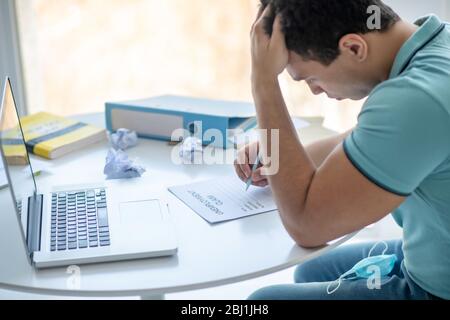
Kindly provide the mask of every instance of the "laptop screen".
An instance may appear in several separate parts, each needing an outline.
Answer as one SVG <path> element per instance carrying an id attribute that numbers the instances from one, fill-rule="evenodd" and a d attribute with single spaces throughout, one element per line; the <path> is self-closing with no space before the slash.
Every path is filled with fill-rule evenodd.
<path id="1" fill-rule="evenodd" d="M 21 216 L 22 225 L 26 222 L 28 198 L 33 196 L 37 192 L 33 172 L 30 163 L 29 157 L 24 140 L 22 129 L 20 125 L 17 109 L 9 79 L 7 79 L 4 84 L 2 99 L 0 107 L 0 147 L 3 158 L 3 163 L 5 171 L 8 177 L 8 187 L 13 195 L 18 214 Z"/>

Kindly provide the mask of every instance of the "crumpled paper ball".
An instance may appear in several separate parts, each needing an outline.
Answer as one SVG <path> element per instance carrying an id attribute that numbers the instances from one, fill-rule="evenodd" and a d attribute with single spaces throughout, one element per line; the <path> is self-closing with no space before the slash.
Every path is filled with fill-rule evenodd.
<path id="1" fill-rule="evenodd" d="M 117 132 L 109 135 L 109 139 L 112 146 L 115 150 L 125 150 L 129 149 L 138 145 L 138 137 L 136 132 L 131 130 L 122 128 L 122 129 L 117 130 Z"/>
<path id="2" fill-rule="evenodd" d="M 134 162 L 133 160 L 129 159 L 128 155 L 124 152 L 120 150 L 117 151 L 112 148 L 107 155 L 106 164 L 104 169 L 104 173 L 107 177 L 108 180 L 117 179 L 128 179 L 141 177 L 144 172 L 147 170 Z"/>

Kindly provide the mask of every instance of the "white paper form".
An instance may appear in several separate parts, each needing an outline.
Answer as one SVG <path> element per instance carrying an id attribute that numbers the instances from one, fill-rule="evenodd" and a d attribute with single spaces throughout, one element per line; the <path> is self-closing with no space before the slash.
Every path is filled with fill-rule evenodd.
<path id="1" fill-rule="evenodd" d="M 244 191 L 247 185 L 237 178 L 225 178 L 201 182 L 183 186 L 172 187 L 168 190 L 182 201 L 194 211 L 207 221 L 213 224 L 233 220 L 258 214 L 265 213 L 277 210 L 277 207 L 273 198 L 270 187 L 263 188 L 251 187 L 248 192 Z"/>

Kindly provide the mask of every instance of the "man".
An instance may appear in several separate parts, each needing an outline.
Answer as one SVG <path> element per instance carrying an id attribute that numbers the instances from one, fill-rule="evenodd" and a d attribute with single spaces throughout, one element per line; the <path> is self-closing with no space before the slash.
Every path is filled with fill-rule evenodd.
<path id="1" fill-rule="evenodd" d="M 381 280 L 381 287 L 372 289 L 366 279 L 343 281 L 333 294 L 328 293 L 334 281 L 367 256 L 374 244 L 345 246 L 299 267 L 296 273 L 296 284 L 265 288 L 252 295 L 251 299 L 450 299 L 450 25 L 443 23 L 434 15 L 424 18 L 413 24 L 401 20 L 397 14 L 380 0 L 265 0 L 252 29 L 252 87 L 260 128 L 269 130 L 280 129 L 279 171 L 268 176 L 264 166 L 251 176 L 251 167 L 255 160 L 253 149 L 258 148 L 262 158 L 267 160 L 272 141 L 249 146 L 240 151 L 236 167 L 239 177 L 245 181 L 252 176 L 255 186 L 270 185 L 283 222 L 290 235 L 302 247 L 315 247 L 373 224 L 392 212 L 397 223 L 403 227 L 403 241 L 389 242 L 387 254 L 395 254 L 398 260 L 392 272 Z M 290 120 L 277 78 L 286 69 L 294 80 L 307 82 L 314 94 L 326 93 L 330 98 L 358 100 L 369 96 L 358 119 L 358 126 L 352 131 L 306 147 L 301 144 Z M 379 28 L 372 29 L 371 12 L 379 12 Z M 381 255 L 382 245 L 375 253 Z"/>

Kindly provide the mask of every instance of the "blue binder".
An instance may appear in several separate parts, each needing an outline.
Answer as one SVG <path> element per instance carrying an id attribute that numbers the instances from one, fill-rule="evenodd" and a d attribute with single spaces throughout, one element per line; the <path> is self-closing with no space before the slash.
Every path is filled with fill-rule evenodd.
<path id="1" fill-rule="evenodd" d="M 106 126 L 111 133 L 121 128 L 125 128 L 136 131 L 140 137 L 154 139 L 170 141 L 175 130 L 184 129 L 202 139 L 204 145 L 214 144 L 225 148 L 229 146 L 227 132 L 243 125 L 251 127 L 256 125 L 256 113 L 254 105 L 250 103 L 203 99 L 168 95 L 146 99 L 123 102 L 109 102 L 105 104 Z M 211 129 L 220 131 L 224 141 L 213 141 L 216 139 L 203 134 L 212 133 Z"/>

